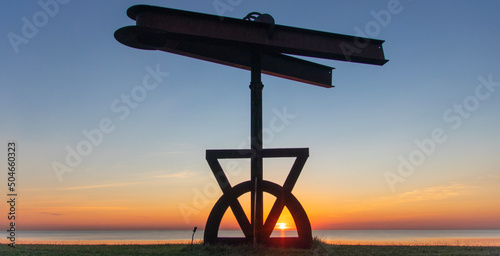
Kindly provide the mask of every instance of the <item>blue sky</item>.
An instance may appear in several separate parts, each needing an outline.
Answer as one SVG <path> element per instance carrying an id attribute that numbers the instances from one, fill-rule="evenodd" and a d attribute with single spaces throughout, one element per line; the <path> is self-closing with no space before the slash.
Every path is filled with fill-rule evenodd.
<path id="1" fill-rule="evenodd" d="M 40 13 L 44 9 L 35 1 L 8 1 L 3 6 L 0 48 L 1 52 L 0 141 L 17 140 L 19 147 L 19 188 L 25 190 L 27 205 L 42 195 L 64 204 L 68 199 L 53 189 L 69 189 L 77 195 L 83 193 L 70 188 L 100 187 L 101 200 L 115 198 L 120 189 L 135 190 L 138 198 L 151 189 L 164 196 L 157 200 L 171 201 L 168 214 L 179 217 L 178 205 L 184 202 L 190 203 L 195 189 L 202 190 L 213 178 L 204 157 L 206 148 L 236 148 L 245 143 L 249 135 L 249 72 L 162 52 L 132 49 L 117 42 L 112 35 L 117 28 L 135 24 L 126 15 L 127 7 L 142 3 L 218 15 L 213 1 L 71 1 L 58 3 L 58 9 L 44 21 Z M 377 21 L 373 14 L 388 10 L 388 3 L 398 4 L 394 1 L 255 1 L 231 1 L 234 5 L 222 15 L 240 18 L 253 11 L 272 14 L 278 24 L 352 35 L 360 30 L 384 41 L 385 56 L 390 61 L 383 66 L 377 66 L 306 58 L 336 68 L 333 73 L 334 88 L 326 89 L 263 75 L 264 127 L 269 127 L 270 121 L 285 112 L 292 116 L 281 131 L 273 131 L 264 142 L 264 147 L 309 147 L 311 155 L 294 191 L 299 198 L 325 194 L 329 205 L 344 205 L 352 201 L 391 196 L 455 184 L 483 187 L 481 181 L 500 181 L 500 162 L 498 156 L 500 141 L 500 86 L 493 91 L 482 88 L 481 93 L 489 93 L 487 99 L 481 100 L 474 97 L 481 78 L 499 83 L 500 36 L 499 3 L 494 1 L 399 1 L 398 10 L 385 25 Z M 54 172 L 53 162 L 65 163 L 68 146 L 74 149 L 85 137 L 81 131 L 97 129 L 102 119 L 110 119 L 114 128 L 70 173 L 63 173 L 61 182 Z M 148 67 L 169 74 L 122 120 L 111 104 L 142 84 Z M 418 147 L 414 142 L 432 138 L 432 131 L 441 128 L 448 139 L 437 146 L 407 178 L 398 174 L 401 156 L 407 160 Z M 23 17 L 32 22 L 34 18 L 43 23 L 25 44 L 12 45 L 12 33 L 23 37 Z M 287 171 L 279 162 L 269 162 L 268 166 L 280 171 L 264 170 L 265 177 L 280 183 Z M 455 104 L 469 104 L 466 118 L 453 111 Z M 388 171 L 398 175 L 405 180 L 392 184 L 386 180 Z M 481 206 L 487 211 L 487 204 L 494 204 L 492 212 L 500 209 L 499 201 L 491 198 Z M 231 178 L 235 181 L 247 180 L 250 174 L 245 171 Z M 312 199 L 305 202 L 305 208 L 319 206 L 321 202 Z M 204 220 L 208 205 L 194 219 Z M 56 205 L 27 207 L 35 215 L 37 207 L 60 207 Z M 323 211 L 335 212 L 338 208 L 333 206 Z M 368 27 L 377 22 L 379 30 Z M 210 205 L 217 199 L 209 197 Z M 77 199 L 88 202 L 87 197 Z M 137 187 L 127 187 L 138 182 Z M 447 118 L 442 117 L 450 109 Z"/>

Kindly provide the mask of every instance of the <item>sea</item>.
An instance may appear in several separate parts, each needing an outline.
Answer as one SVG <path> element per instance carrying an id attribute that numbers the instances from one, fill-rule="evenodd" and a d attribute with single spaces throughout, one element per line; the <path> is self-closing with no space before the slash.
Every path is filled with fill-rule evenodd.
<path id="1" fill-rule="evenodd" d="M 463 246 L 500 246 L 500 230 L 313 230 L 313 237 L 317 237 L 326 243 L 344 245 L 440 245 Z M 203 239 L 203 230 L 198 230 L 193 234 L 193 230 L 147 230 L 141 231 L 136 230 L 132 231 L 16 231 L 15 244 L 134 244 L 145 244 L 202 243 Z M 219 237 L 243 237 L 241 230 L 219 230 Z M 272 237 L 297 237 L 297 231 L 274 231 Z M 1 240 L 2 244 L 9 243 L 7 231 Z"/>

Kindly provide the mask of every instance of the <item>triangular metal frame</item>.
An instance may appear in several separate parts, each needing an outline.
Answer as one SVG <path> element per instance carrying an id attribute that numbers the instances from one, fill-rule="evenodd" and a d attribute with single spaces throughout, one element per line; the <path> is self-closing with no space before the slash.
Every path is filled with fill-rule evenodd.
<path id="1" fill-rule="evenodd" d="M 277 148 L 275 149 L 263 149 L 262 154 L 263 158 L 273 158 L 294 157 L 296 158 L 287 177 L 282 186 L 276 184 L 268 181 L 263 181 L 263 190 L 276 196 L 276 199 L 262 228 L 262 237 L 267 238 L 262 242 L 265 244 L 280 244 L 287 243 L 287 246 L 302 247 L 309 247 L 312 240 L 312 233 L 309 221 L 307 215 L 298 201 L 292 193 L 292 190 L 295 185 L 309 155 L 309 148 Z M 240 150 L 236 149 L 228 149 L 226 150 L 206 150 L 206 159 L 223 193 L 223 194 L 212 210 L 206 224 L 204 237 L 205 243 L 217 243 L 223 241 L 233 243 L 250 243 L 253 236 L 253 232 L 251 223 L 237 198 L 242 194 L 246 192 L 252 192 L 245 190 L 254 189 L 249 180 L 232 187 L 218 159 L 251 158 L 253 152 L 249 149 Z M 295 238 L 277 239 L 270 239 L 271 234 L 285 206 L 287 206 L 293 217 L 296 224 L 299 237 Z M 218 237 L 218 231 L 221 219 L 229 206 L 246 238 L 222 238 Z"/>

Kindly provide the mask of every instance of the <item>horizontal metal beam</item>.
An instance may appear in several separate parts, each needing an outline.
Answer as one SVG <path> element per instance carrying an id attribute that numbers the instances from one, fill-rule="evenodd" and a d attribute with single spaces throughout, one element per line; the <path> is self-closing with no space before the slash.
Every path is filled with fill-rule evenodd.
<path id="1" fill-rule="evenodd" d="M 168 34 L 160 30 L 135 26 L 130 26 L 119 29 L 114 33 L 117 40 L 126 45 L 135 48 L 152 50 L 155 49 L 182 55 L 239 68 L 250 70 L 251 62 L 250 52 L 244 48 L 190 40 L 172 39 L 168 39 Z M 326 66 L 281 54 L 264 52 L 262 55 L 262 73 L 296 81 L 315 85 L 328 88 L 332 87 L 332 67 Z"/>
<path id="2" fill-rule="evenodd" d="M 305 29 L 279 25 L 272 26 L 269 24 L 249 21 L 232 18 L 153 6 L 143 5 L 137 5 L 129 8 L 126 15 L 135 20 L 137 26 L 158 29 L 168 34 L 170 39 L 193 40 L 224 45 L 236 45 L 240 47 L 254 48 L 258 47 L 264 52 L 290 54 L 369 64 L 382 65 L 387 62 L 384 56 L 382 45 L 382 40 L 371 39 Z"/>
<path id="3" fill-rule="evenodd" d="M 305 158 L 309 158 L 309 148 L 267 148 L 263 150 L 263 157 L 268 158 L 296 157 Z M 206 152 L 206 159 L 213 158 L 221 159 L 244 158 L 251 158 L 251 153 L 252 155 L 251 149 L 207 149 Z"/>

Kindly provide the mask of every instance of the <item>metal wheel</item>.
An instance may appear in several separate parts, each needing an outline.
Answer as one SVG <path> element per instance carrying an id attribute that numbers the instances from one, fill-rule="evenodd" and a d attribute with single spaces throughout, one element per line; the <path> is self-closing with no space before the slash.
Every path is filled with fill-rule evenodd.
<path id="1" fill-rule="evenodd" d="M 264 225 L 264 231 L 263 238 L 260 242 L 264 244 L 275 245 L 284 245 L 284 243 L 290 244 L 294 247 L 310 247 L 312 242 L 312 234 L 310 222 L 304 209 L 297 199 L 292 193 L 283 193 L 283 187 L 275 183 L 264 180 L 262 184 L 263 186 L 263 191 L 268 193 L 276 197 L 276 201 L 271 211 L 278 212 L 274 215 L 279 217 L 285 205 L 288 208 L 294 220 L 297 229 L 298 237 L 294 238 L 269 238 L 275 226 L 278 219 L 277 217 L 267 219 Z M 218 237 L 218 233 L 221 221 L 227 209 L 235 204 L 241 207 L 236 199 L 246 193 L 251 193 L 252 185 L 250 181 L 245 181 L 231 188 L 231 193 L 226 193 L 220 197 L 214 206 L 209 216 L 205 227 L 204 240 L 205 244 L 227 243 L 231 244 L 252 243 L 253 232 L 247 224 L 245 227 L 240 227 L 245 235 L 243 238 L 224 238 Z"/>

